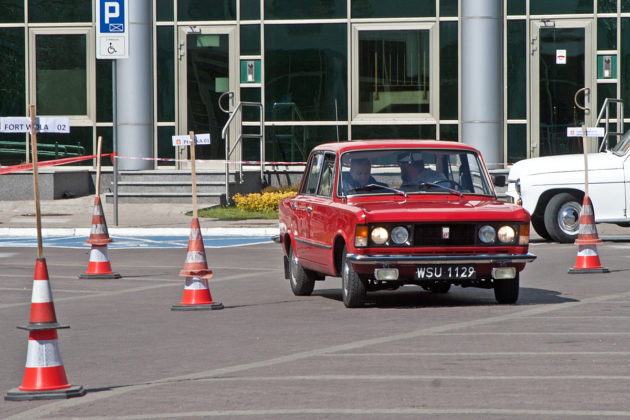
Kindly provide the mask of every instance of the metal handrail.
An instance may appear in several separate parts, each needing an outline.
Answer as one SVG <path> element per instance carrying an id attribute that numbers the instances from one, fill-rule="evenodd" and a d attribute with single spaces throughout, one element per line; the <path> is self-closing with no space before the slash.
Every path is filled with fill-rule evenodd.
<path id="1" fill-rule="evenodd" d="M 222 131 L 222 138 L 225 142 L 225 187 L 226 205 L 230 202 L 229 188 L 229 163 L 230 157 L 243 138 L 259 138 L 260 146 L 260 174 L 261 180 L 264 180 L 264 165 L 265 155 L 264 132 L 264 119 L 263 104 L 259 102 L 240 102 L 231 113 Z M 259 108 L 260 126 L 259 134 L 249 134 L 243 135 L 242 130 L 242 118 L 241 120 L 239 133 L 231 149 L 230 147 L 229 134 L 229 129 L 230 125 L 238 113 L 242 113 L 243 107 L 255 107 Z M 238 159 L 239 163 L 238 166 L 240 179 L 242 179 L 242 152 Z"/>
<path id="2" fill-rule="evenodd" d="M 617 116 L 616 121 L 617 127 L 617 131 L 611 134 L 618 135 L 622 135 L 623 133 L 624 122 L 623 101 L 622 99 L 610 98 L 605 98 L 598 116 L 596 122 L 595 126 L 599 125 L 605 111 L 605 135 L 599 149 L 600 153 L 603 150 L 607 149 L 608 142 L 609 136 L 609 125 L 610 121 L 609 116 L 609 103 L 617 103 Z"/>

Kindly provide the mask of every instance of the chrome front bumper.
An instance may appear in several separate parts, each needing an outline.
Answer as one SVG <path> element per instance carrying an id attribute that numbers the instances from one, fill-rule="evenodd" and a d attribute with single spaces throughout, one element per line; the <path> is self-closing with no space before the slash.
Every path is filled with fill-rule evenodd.
<path id="1" fill-rule="evenodd" d="M 468 255 L 370 255 L 348 254 L 346 258 L 353 264 L 394 265 L 442 264 L 449 263 L 465 263 L 488 264 L 496 264 L 500 265 L 512 263 L 525 263 L 533 261 L 538 257 L 532 254 L 490 254 Z"/>

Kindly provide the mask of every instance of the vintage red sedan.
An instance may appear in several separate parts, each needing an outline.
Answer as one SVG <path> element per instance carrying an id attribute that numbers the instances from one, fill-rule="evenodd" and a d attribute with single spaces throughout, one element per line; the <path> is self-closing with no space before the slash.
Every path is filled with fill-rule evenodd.
<path id="1" fill-rule="evenodd" d="M 371 140 L 323 144 L 314 148 L 310 154 L 297 195 L 281 200 L 279 207 L 280 241 L 283 247 L 285 274 L 295 295 L 311 295 L 316 280 L 324 280 L 326 276 L 340 276 L 342 280 L 342 297 L 346 307 L 364 306 L 367 292 L 414 284 L 434 293 L 447 293 L 452 285 L 493 289 L 498 303 L 515 303 L 519 294 L 519 272 L 537 256 L 528 253 L 530 216 L 522 207 L 498 200 L 491 179 L 480 154 L 475 148 L 456 142 L 412 140 Z"/>

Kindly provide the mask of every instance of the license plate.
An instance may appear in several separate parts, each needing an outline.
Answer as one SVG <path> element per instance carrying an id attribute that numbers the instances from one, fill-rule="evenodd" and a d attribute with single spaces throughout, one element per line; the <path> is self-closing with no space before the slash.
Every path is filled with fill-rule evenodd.
<path id="1" fill-rule="evenodd" d="M 443 265 L 440 264 L 436 265 L 423 265 L 417 266 L 417 278 L 421 280 L 437 280 L 460 279 L 476 279 L 476 274 L 475 267 L 471 265 Z"/>

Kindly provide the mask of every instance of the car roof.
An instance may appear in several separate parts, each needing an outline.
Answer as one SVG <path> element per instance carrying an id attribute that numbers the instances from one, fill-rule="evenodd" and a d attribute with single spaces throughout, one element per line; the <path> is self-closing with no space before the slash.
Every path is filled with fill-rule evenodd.
<path id="1" fill-rule="evenodd" d="M 468 150 L 478 152 L 476 148 L 459 142 L 449 141 L 427 140 L 395 139 L 380 139 L 378 140 L 360 140 L 346 141 L 331 143 L 325 143 L 317 146 L 312 150 L 326 150 L 341 153 L 348 151 L 363 149 L 394 148 L 450 148 L 464 150 Z"/>

